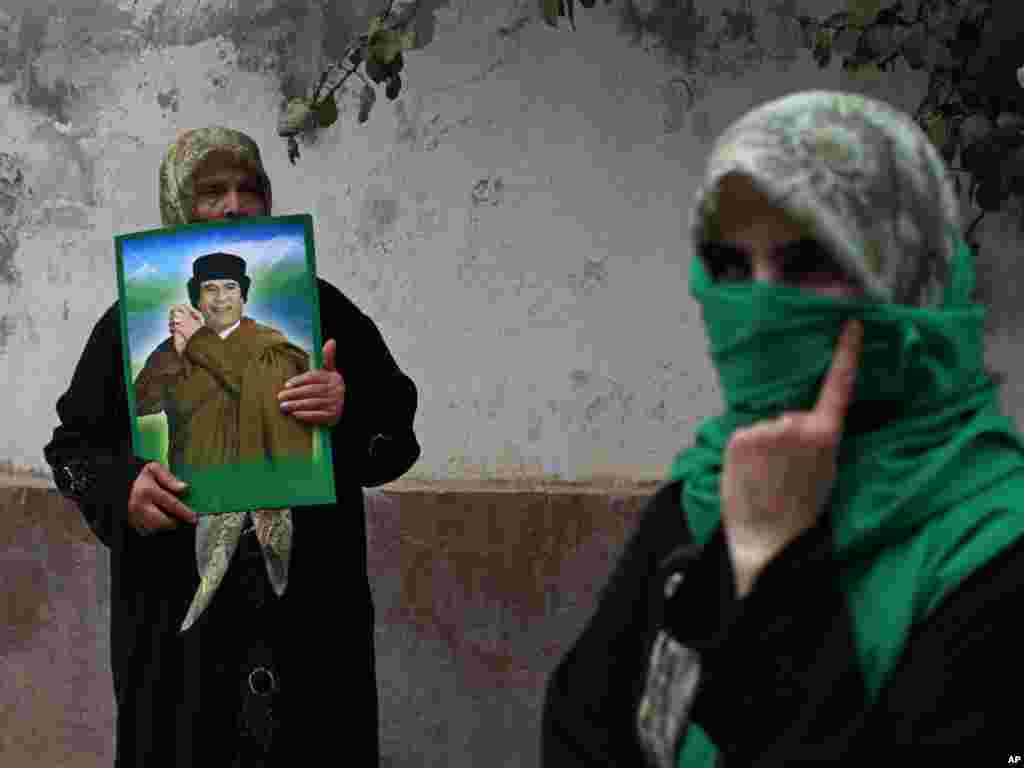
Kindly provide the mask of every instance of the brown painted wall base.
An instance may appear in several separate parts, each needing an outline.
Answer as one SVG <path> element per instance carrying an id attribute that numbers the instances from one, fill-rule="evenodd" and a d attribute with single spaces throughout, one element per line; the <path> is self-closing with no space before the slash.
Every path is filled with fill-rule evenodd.
<path id="1" fill-rule="evenodd" d="M 377 613 L 376 634 L 382 721 L 383 766 L 536 766 L 541 699 L 546 676 L 592 612 L 597 595 L 653 486 L 627 488 L 553 487 L 526 489 L 479 484 L 411 484 L 367 493 L 369 571 Z M 108 653 L 108 565 L 106 551 L 91 534 L 74 506 L 47 487 L 0 486 L 0 764 L 20 768 L 106 768 L 112 764 L 114 711 Z"/>

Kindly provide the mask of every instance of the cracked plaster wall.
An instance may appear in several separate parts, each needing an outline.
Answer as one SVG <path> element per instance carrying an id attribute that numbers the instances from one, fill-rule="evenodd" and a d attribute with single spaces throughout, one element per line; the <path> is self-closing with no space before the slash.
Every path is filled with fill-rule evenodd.
<path id="1" fill-rule="evenodd" d="M 416 29 L 423 47 L 407 55 L 408 87 L 396 103 L 380 100 L 366 126 L 356 124 L 352 99 L 343 99 L 341 121 L 308 142 L 294 168 L 274 130 L 283 100 L 302 92 L 355 28 L 363 29 L 374 2 L 322 3 L 311 0 L 75 0 L 0 0 L 0 387 L 0 460 L 46 474 L 41 450 L 56 423 L 54 404 L 66 387 L 92 325 L 116 297 L 112 236 L 158 226 L 156 167 L 178 129 L 220 123 L 244 130 L 258 140 L 275 185 L 275 214 L 310 212 L 314 216 L 319 269 L 376 321 L 398 360 L 420 388 L 416 428 L 425 450 L 411 477 L 436 478 L 529 474 L 581 479 L 608 473 L 633 479 L 656 479 L 719 401 L 696 306 L 686 292 L 686 217 L 709 143 L 729 121 L 760 101 L 805 87 L 849 88 L 883 96 L 909 109 L 916 105 L 925 81 L 912 77 L 875 85 L 851 84 L 837 68 L 820 72 L 775 13 L 760 17 L 761 33 L 789 58 L 703 79 L 693 111 L 676 73 L 661 57 L 629 42 L 612 9 L 601 4 L 577 17 L 578 31 L 548 29 L 538 21 L 533 0 L 425 1 Z M 697 8 L 711 17 L 737 4 L 726 0 L 704 0 Z M 1014 324 L 1007 322 L 999 344 L 1009 349 Z M 777 7 L 791 14 L 800 4 L 786 0 Z"/>

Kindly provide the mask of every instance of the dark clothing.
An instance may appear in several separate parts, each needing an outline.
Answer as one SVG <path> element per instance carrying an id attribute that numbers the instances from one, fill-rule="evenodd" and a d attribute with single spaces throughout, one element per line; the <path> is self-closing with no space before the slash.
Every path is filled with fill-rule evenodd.
<path id="1" fill-rule="evenodd" d="M 909 745 L 960 745 L 972 747 L 971 764 L 987 764 L 980 753 L 1005 763 L 1009 754 L 1020 753 L 1016 708 L 998 693 L 1019 690 L 1022 679 L 1015 620 L 1024 599 L 1024 543 L 1020 540 L 965 580 L 924 623 L 913 628 L 898 665 L 874 707 L 867 707 L 846 599 L 840 589 L 827 516 L 793 542 L 768 565 L 745 598 L 737 600 L 729 556 L 720 527 L 702 550 L 694 545 L 680 508 L 681 482 L 667 483 L 652 497 L 600 597 L 595 613 L 548 681 L 542 723 L 541 747 L 543 768 L 648 766 L 637 736 L 637 708 L 643 693 L 652 645 L 661 630 L 700 656 L 701 676 L 690 716 L 719 748 L 722 764 L 741 766 L 812 764 L 864 765 L 867 755 Z"/>
<path id="2" fill-rule="evenodd" d="M 45 453 L 60 491 L 76 501 L 87 523 L 111 552 L 111 658 L 117 707 L 116 768 L 231 765 L 236 751 L 258 752 L 258 738 L 240 736 L 246 712 L 257 725 L 278 722 L 268 765 L 284 765 L 284 757 L 337 748 L 339 722 L 344 722 L 345 754 L 360 754 L 360 765 L 378 765 L 378 710 L 373 646 L 374 614 L 367 573 L 366 528 L 362 488 L 388 483 L 408 471 L 421 452 L 412 427 L 418 397 L 414 383 L 398 368 L 375 324 L 335 287 L 318 279 L 323 340 L 338 341 L 337 368 L 346 382 L 345 411 L 331 432 L 337 504 L 293 509 L 294 530 L 288 589 L 281 599 L 272 593 L 254 535 L 246 534 L 210 607 L 184 635 L 177 632 L 198 584 L 194 526 L 142 537 L 125 522 L 130 488 L 146 462 L 132 455 L 117 303 L 109 309 L 94 328 L 67 391 L 56 404 L 60 423 Z M 265 699 L 247 692 L 249 671 L 270 664 L 279 690 Z M 269 715 L 259 708 L 272 699 Z M 261 765 L 247 757 L 245 765 Z"/>

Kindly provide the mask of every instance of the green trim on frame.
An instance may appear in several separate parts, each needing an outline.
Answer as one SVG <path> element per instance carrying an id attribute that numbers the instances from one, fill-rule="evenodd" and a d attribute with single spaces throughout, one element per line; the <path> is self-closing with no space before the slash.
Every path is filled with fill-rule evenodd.
<path id="1" fill-rule="evenodd" d="M 260 461 L 250 461 L 195 470 L 187 466 L 181 468 L 178 477 L 191 486 L 181 500 L 199 514 L 204 515 L 245 511 L 257 508 L 275 509 L 336 503 L 336 497 L 330 463 L 306 457 L 282 457 Z"/>

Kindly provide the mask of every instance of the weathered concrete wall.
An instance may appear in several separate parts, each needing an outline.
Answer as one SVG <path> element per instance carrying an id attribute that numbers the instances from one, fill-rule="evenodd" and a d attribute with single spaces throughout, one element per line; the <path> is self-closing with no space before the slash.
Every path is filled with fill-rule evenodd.
<path id="1" fill-rule="evenodd" d="M 413 486 L 399 492 L 367 492 L 368 563 L 375 604 L 383 766 L 536 766 L 542 695 L 546 677 L 589 617 L 597 593 L 649 490 L 548 489 L 529 491 L 463 488 L 445 493 Z M 0 677 L 0 765 L 15 767 L 103 768 L 112 764 L 115 714 L 109 663 L 108 555 L 82 522 L 75 506 L 46 487 L 0 487 Z"/>
<path id="2" fill-rule="evenodd" d="M 686 216 L 710 141 L 727 123 L 758 102 L 804 88 L 842 88 L 875 94 L 911 110 L 924 92 L 922 74 L 901 72 L 878 83 L 851 83 L 836 66 L 821 72 L 796 45 L 791 19 L 798 11 L 827 14 L 843 0 L 756 2 L 762 42 L 776 60 L 723 53 L 721 74 L 696 78 L 697 103 L 691 110 L 677 70 L 621 30 L 614 7 L 601 4 L 577 17 L 578 32 L 548 30 L 536 19 L 536 0 L 429 0 L 417 28 L 424 47 L 407 55 L 408 89 L 396 103 L 379 102 L 366 126 L 356 125 L 352 100 L 344 100 L 340 122 L 306 146 L 294 168 L 274 130 L 280 104 L 303 91 L 378 3 L 276 0 L 0 0 L 0 392 L 0 471 L 14 464 L 38 476 L 0 495 L 0 765 L 109 766 L 113 715 L 106 652 L 106 560 L 72 508 L 50 491 L 41 451 L 56 421 L 54 407 L 94 322 L 115 297 L 113 235 L 158 226 L 156 168 L 178 129 L 221 123 L 244 130 L 260 142 L 275 188 L 275 213 L 313 213 L 320 271 L 370 314 L 421 392 L 416 428 L 425 450 L 410 476 L 430 482 L 418 492 L 401 483 L 368 496 L 370 574 L 377 602 L 384 754 L 393 766 L 444 765 L 534 766 L 539 691 L 551 664 L 585 619 L 641 501 L 633 492 L 506 492 L 466 491 L 455 480 L 517 476 L 587 481 L 608 474 L 633 484 L 658 477 L 719 400 L 697 309 L 686 290 Z M 1003 403 L 1011 415 L 1024 410 L 1017 320 L 1018 240 L 1011 217 L 991 217 L 982 224 L 981 282 L 992 307 L 991 364 L 1009 375 Z M 716 22 L 734 0 L 696 0 L 696 8 Z"/>
<path id="3" fill-rule="evenodd" d="M 374 3 L 323 3 L 312 0 L 60 0 L 0 0 L 0 388 L 0 460 L 46 472 L 40 451 L 55 423 L 54 407 L 94 321 L 115 298 L 113 235 L 158 226 L 156 170 L 163 150 L 181 128 L 218 123 L 244 129 L 261 143 L 275 186 L 276 213 L 311 212 L 315 218 L 319 268 L 375 319 L 398 359 L 420 386 L 421 406 L 416 425 L 425 449 L 413 476 L 431 478 L 527 474 L 579 479 L 601 474 L 656 478 L 719 400 L 696 308 L 686 289 L 686 217 L 709 141 L 731 120 L 759 101 L 806 87 L 840 87 L 876 93 L 910 109 L 923 92 L 921 72 L 871 84 L 851 83 L 836 65 L 823 73 L 796 44 L 796 1 L 758 8 L 759 38 L 773 59 L 721 53 L 721 75 L 695 78 L 697 104 L 689 111 L 685 88 L 662 56 L 632 45 L 613 8 L 600 4 L 578 18 L 578 31 L 548 29 L 537 18 L 536 0 L 425 1 L 418 30 L 425 45 L 408 56 L 408 90 L 394 103 L 381 100 L 365 127 L 355 123 L 352 98 L 343 99 L 341 121 L 318 136 L 293 168 L 275 131 L 278 109 L 288 96 L 302 93 L 355 29 L 362 29 Z M 715 24 L 733 0 L 703 0 L 695 7 Z M 842 4 L 815 1 L 816 13 Z"/>

